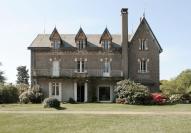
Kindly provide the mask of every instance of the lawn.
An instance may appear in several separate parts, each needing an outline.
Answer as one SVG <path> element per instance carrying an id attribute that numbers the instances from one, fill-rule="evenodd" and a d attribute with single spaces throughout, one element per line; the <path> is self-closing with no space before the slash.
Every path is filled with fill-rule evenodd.
<path id="1" fill-rule="evenodd" d="M 83 104 L 62 104 L 61 106 L 66 109 L 63 110 L 74 111 L 158 111 L 156 112 L 161 111 L 191 111 L 191 105 L 187 104 L 168 105 L 156 106 L 150 106 L 132 105 L 118 104 L 110 103 L 106 104 L 96 103 L 87 103 Z M 20 110 L 24 111 L 33 110 L 47 111 L 56 110 L 54 109 L 44 109 L 42 106 L 42 104 L 0 104 L 0 110 L 20 111 Z"/>
<path id="2" fill-rule="evenodd" d="M 167 117 L 150 115 L 149 116 L 139 115 L 85 115 L 55 114 L 0 114 L 0 133 L 148 133 L 152 132 L 159 133 L 188 133 L 190 130 L 191 120 L 191 116 L 182 115 L 180 116 L 176 116 L 171 115 Z"/>
<path id="3" fill-rule="evenodd" d="M 0 104 L 0 111 L 16 111 L 13 113 L 0 113 L 0 133 L 63 133 L 128 133 L 148 133 L 152 132 L 159 133 L 186 133 L 190 132 L 191 124 L 191 115 L 187 115 L 183 114 L 179 115 L 153 115 L 155 114 L 149 115 L 112 115 L 100 114 L 102 115 L 90 114 L 60 114 L 54 113 L 55 114 L 45 113 L 47 114 L 40 113 L 32 114 L 24 113 L 25 114 L 17 113 L 15 112 L 19 111 L 43 111 L 47 112 L 52 111 L 56 111 L 56 109 L 44 109 L 41 104 Z M 109 104 L 87 103 L 85 104 L 62 104 L 61 106 L 66 108 L 58 111 L 112 111 L 131 111 L 140 112 L 138 111 L 147 112 L 151 111 L 154 112 L 174 112 L 172 111 L 181 112 L 190 112 L 191 108 L 189 104 L 166 105 L 164 106 L 143 106 L 131 105 L 113 104 Z"/>

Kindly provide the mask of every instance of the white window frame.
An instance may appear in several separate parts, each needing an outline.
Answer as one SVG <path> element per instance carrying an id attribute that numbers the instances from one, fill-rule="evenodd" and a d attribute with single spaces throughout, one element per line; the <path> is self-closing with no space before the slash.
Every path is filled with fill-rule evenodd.
<path id="1" fill-rule="evenodd" d="M 144 50 L 148 50 L 148 43 L 147 45 L 148 39 L 139 39 L 139 50 L 146 51 Z"/>
<path id="2" fill-rule="evenodd" d="M 49 82 L 49 97 L 53 97 L 58 99 L 60 102 L 62 99 L 62 83 L 60 82 Z"/>
<path id="3" fill-rule="evenodd" d="M 141 59 L 138 59 L 139 64 L 139 68 L 138 72 L 141 73 L 148 73 L 149 72 L 148 69 L 148 65 L 149 59 L 143 59 L 145 58 Z"/>
<path id="4" fill-rule="evenodd" d="M 81 59 L 76 61 L 77 63 L 77 68 L 76 72 L 81 73 L 86 73 L 88 71 L 84 68 L 87 68 L 85 67 L 87 60 L 88 59 L 83 59 L 85 60 Z M 79 69 L 79 67 L 80 67 L 80 68 Z"/>

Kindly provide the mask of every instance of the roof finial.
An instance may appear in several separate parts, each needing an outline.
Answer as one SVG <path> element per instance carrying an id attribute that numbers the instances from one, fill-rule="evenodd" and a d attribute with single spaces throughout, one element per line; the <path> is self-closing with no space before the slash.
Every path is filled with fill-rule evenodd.
<path id="1" fill-rule="evenodd" d="M 144 19 L 145 17 L 145 10 L 144 8 L 143 17 Z"/>

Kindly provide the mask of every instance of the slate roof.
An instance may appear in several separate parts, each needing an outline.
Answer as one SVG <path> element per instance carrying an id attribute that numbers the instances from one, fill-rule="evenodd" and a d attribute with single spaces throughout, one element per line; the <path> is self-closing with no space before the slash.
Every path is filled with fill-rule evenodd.
<path id="1" fill-rule="evenodd" d="M 33 41 L 29 47 L 29 48 L 42 47 L 51 47 L 51 43 L 49 39 L 49 38 L 51 34 L 38 34 L 36 38 Z M 61 37 L 63 42 L 66 48 L 67 47 L 76 47 L 75 38 L 76 34 L 60 34 L 60 38 Z M 99 40 L 100 42 L 101 34 L 86 34 L 88 44 L 87 42 L 88 47 L 89 46 L 95 47 L 99 47 L 100 45 Z M 114 34 L 112 35 L 111 33 L 112 38 L 112 42 L 114 47 L 120 47 L 121 43 L 121 35 L 119 34 Z M 129 40 L 131 37 L 131 35 L 129 35 Z"/>

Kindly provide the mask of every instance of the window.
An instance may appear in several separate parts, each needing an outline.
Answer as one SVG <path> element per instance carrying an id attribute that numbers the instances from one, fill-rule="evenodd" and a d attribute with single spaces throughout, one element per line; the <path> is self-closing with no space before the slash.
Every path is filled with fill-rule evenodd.
<path id="1" fill-rule="evenodd" d="M 147 39 L 139 39 L 140 44 L 139 49 L 142 50 L 148 50 L 147 43 Z"/>
<path id="2" fill-rule="evenodd" d="M 107 76 L 106 77 L 110 76 L 110 62 L 108 60 L 105 60 L 104 64 L 103 62 L 103 76 Z"/>
<path id="3" fill-rule="evenodd" d="M 53 48 L 56 49 L 60 48 L 60 42 L 58 41 L 54 41 L 52 45 Z"/>
<path id="4" fill-rule="evenodd" d="M 53 82 L 52 85 L 52 95 L 54 96 L 58 96 L 59 94 L 59 83 Z"/>
<path id="5" fill-rule="evenodd" d="M 59 66 L 59 61 L 53 61 L 52 64 L 53 62 L 52 71 L 52 76 L 58 77 L 60 73 Z"/>
<path id="6" fill-rule="evenodd" d="M 80 50 L 85 48 L 86 46 L 86 40 L 79 40 L 78 45 L 78 49 Z"/>
<path id="7" fill-rule="evenodd" d="M 81 72 L 79 73 L 85 72 L 85 61 L 83 60 L 79 60 L 81 61 L 77 61 L 77 72 Z"/>
<path id="8" fill-rule="evenodd" d="M 107 50 L 109 49 L 109 40 L 103 40 L 102 43 L 104 49 Z"/>
<path id="9" fill-rule="evenodd" d="M 144 59 L 140 60 L 141 59 L 138 60 L 140 64 L 139 68 L 139 72 L 143 73 L 148 72 L 148 67 L 147 69 L 149 59 L 148 61 L 148 59 L 146 60 Z"/>

